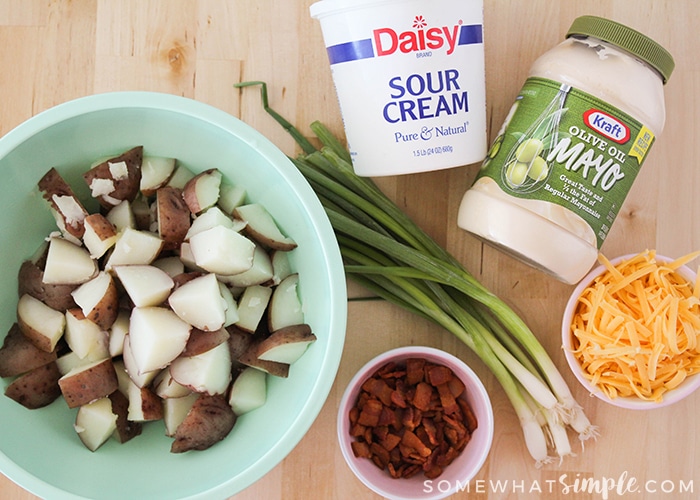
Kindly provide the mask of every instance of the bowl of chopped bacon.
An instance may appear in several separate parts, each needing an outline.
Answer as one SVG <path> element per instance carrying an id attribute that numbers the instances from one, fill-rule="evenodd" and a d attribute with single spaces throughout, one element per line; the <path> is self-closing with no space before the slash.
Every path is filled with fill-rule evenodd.
<path id="1" fill-rule="evenodd" d="M 337 429 L 342 453 L 349 467 L 368 488 L 385 497 L 396 499 L 438 499 L 454 494 L 476 476 L 487 458 L 493 438 L 493 412 L 489 396 L 480 380 L 470 367 L 453 355 L 434 348 L 418 346 L 408 346 L 387 351 L 366 363 L 351 380 L 341 400 Z"/>

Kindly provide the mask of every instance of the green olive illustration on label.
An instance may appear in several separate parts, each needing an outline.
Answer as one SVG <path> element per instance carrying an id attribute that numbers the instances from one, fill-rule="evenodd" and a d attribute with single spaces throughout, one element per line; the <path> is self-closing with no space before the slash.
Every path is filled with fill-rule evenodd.
<path id="1" fill-rule="evenodd" d="M 559 125 L 562 115 L 568 110 L 563 106 L 571 86 L 562 84 L 557 93 L 547 107 L 525 132 L 519 135 L 517 140 L 508 155 L 502 169 L 502 180 L 512 191 L 520 193 L 527 193 L 535 191 L 543 187 L 552 170 L 546 159 L 548 152 L 556 146 L 560 134 Z"/>

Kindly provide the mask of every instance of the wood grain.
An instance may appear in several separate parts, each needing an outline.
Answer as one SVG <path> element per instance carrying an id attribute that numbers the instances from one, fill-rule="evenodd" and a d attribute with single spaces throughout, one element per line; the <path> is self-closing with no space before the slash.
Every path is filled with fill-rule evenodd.
<path id="1" fill-rule="evenodd" d="M 234 90 L 231 84 L 244 80 L 268 81 L 271 105 L 309 135 L 309 122 L 319 119 L 342 135 L 342 125 L 318 22 L 309 17 L 310 0 L 0 0 L 0 136 L 38 112 L 73 98 L 115 90 L 150 90 L 182 95 L 209 103 L 245 120 L 290 155 L 296 152 L 293 141 L 261 110 L 258 92 Z M 517 419 L 498 385 L 472 353 L 445 332 L 383 302 L 350 301 L 347 340 L 337 378 L 323 410 L 303 440 L 273 471 L 234 498 L 243 499 L 376 498 L 349 471 L 336 444 L 335 423 L 339 397 L 356 370 L 374 355 L 399 345 L 424 344 L 443 348 L 467 360 L 484 379 L 497 413 L 494 446 L 468 497 L 481 499 L 564 498 L 601 498 L 593 494 L 566 492 L 558 483 L 559 478 L 618 478 L 623 474 L 636 478 L 642 490 L 632 498 L 696 498 L 700 489 L 699 430 L 700 393 L 670 408 L 642 413 L 613 409 L 584 394 L 567 371 L 560 346 L 559 325 L 566 298 L 572 288 L 545 276 L 484 245 L 456 227 L 457 206 L 479 167 L 470 165 L 439 172 L 378 179 L 380 186 L 439 242 L 447 247 L 485 284 L 515 308 L 531 326 L 559 366 L 592 420 L 601 428 L 601 437 L 567 460 L 536 470 L 526 454 Z M 675 56 L 677 67 L 666 88 L 667 123 L 602 250 L 609 256 L 655 248 L 668 255 L 681 255 L 700 248 L 700 180 L 698 131 L 700 127 L 700 39 L 695 31 L 700 17 L 695 0 L 592 0 L 584 2 L 485 0 L 488 121 L 492 138 L 536 57 L 560 41 L 575 16 L 593 14 L 608 17 L 638 29 L 663 45 Z M 0 475 L 0 499 L 31 500 L 35 497 Z M 662 485 L 676 487 L 672 495 L 661 493 Z M 694 492 L 679 492 L 680 484 L 694 486 Z M 350 284 L 351 296 L 363 291 Z M 503 492 L 492 485 L 500 480 Z"/>

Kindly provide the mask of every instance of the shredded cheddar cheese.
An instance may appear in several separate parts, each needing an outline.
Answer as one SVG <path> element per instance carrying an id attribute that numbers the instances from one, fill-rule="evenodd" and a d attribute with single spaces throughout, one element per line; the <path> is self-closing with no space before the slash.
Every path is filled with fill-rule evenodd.
<path id="1" fill-rule="evenodd" d="M 610 398 L 634 396 L 644 400 L 660 402 L 666 392 L 680 385 L 687 377 L 700 372 L 700 272 L 692 283 L 677 270 L 700 255 L 700 250 L 668 263 L 658 262 L 655 251 L 648 250 L 613 266 L 602 254 L 598 259 L 607 269 L 583 291 L 575 307 L 571 328 L 573 336 L 573 352 L 583 368 L 584 376 Z"/>

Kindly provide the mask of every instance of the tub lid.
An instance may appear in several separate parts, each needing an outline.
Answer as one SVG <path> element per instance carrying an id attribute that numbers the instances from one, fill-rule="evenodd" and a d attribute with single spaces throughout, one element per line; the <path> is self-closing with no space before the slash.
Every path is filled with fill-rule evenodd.
<path id="1" fill-rule="evenodd" d="M 346 10 L 358 9 L 376 6 L 389 3 L 400 3 L 406 0 L 321 0 L 310 5 L 310 13 L 312 18 L 320 18 L 331 14 L 340 13 Z"/>
<path id="2" fill-rule="evenodd" d="M 580 35 L 591 36 L 616 45 L 635 55 L 657 70 L 662 76 L 664 85 L 668 80 L 675 66 L 673 58 L 669 52 L 659 44 L 650 38 L 635 30 L 624 25 L 608 19 L 594 16 L 582 16 L 575 19 L 566 35 L 567 38 L 573 35 Z"/>

